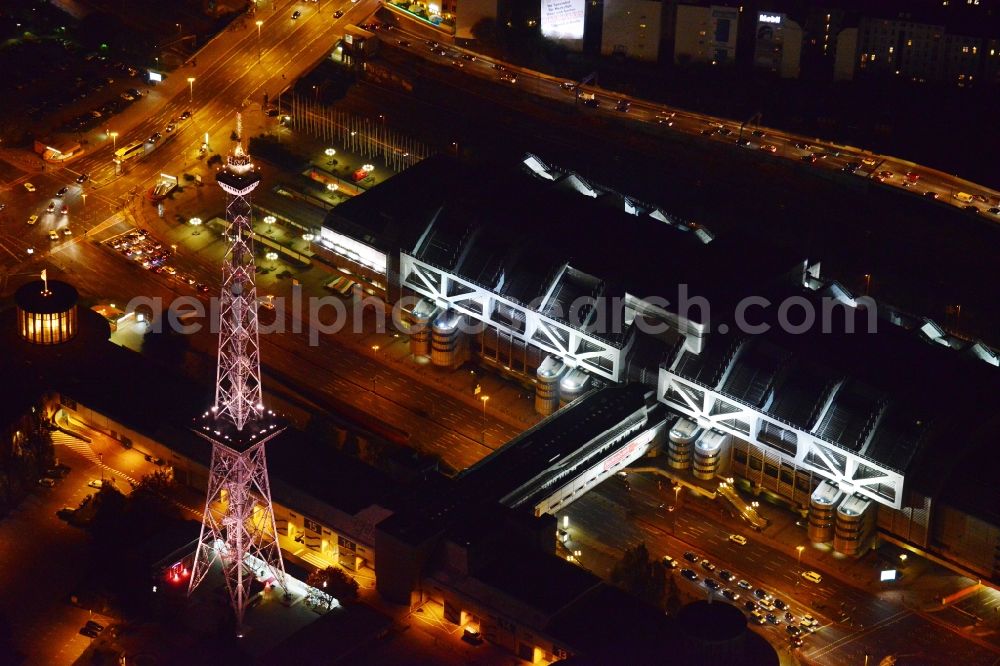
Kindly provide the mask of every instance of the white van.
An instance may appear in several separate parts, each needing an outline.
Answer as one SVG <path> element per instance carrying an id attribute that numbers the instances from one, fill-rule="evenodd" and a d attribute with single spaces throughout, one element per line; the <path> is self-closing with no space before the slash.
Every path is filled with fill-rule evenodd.
<path id="1" fill-rule="evenodd" d="M 968 204 L 974 202 L 974 197 L 970 194 L 963 192 L 958 192 L 953 195 L 955 199 L 963 203 Z"/>

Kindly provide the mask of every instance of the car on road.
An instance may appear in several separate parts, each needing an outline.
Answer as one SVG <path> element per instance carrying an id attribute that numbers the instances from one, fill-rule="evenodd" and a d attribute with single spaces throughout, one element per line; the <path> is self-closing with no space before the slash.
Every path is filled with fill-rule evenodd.
<path id="1" fill-rule="evenodd" d="M 655 119 L 658 124 L 663 124 L 669 127 L 673 126 L 674 122 L 672 114 L 670 115 L 657 115 Z"/>
<path id="2" fill-rule="evenodd" d="M 597 100 L 595 96 L 590 98 L 583 98 L 582 103 L 586 106 L 592 108 L 599 108 L 600 104 L 599 100 Z"/>
<path id="3" fill-rule="evenodd" d="M 700 566 L 707 571 L 712 572 L 716 570 L 716 565 L 712 564 L 708 559 L 701 559 Z"/>
<path id="4" fill-rule="evenodd" d="M 894 174 L 892 171 L 884 170 L 877 173 L 879 178 L 884 180 L 888 180 L 893 178 Z"/>
<path id="5" fill-rule="evenodd" d="M 719 578 L 727 582 L 731 581 L 736 577 L 733 573 L 727 570 L 723 570 L 718 573 Z"/>
<path id="6" fill-rule="evenodd" d="M 24 184 L 24 188 L 29 192 L 35 192 L 36 190 L 35 186 L 30 182 L 25 182 Z"/>
<path id="7" fill-rule="evenodd" d="M 51 478 L 64 478 L 70 473 L 70 468 L 62 463 L 49 468 L 46 470 L 45 475 Z"/>
<path id="8" fill-rule="evenodd" d="M 810 614 L 805 614 L 801 619 L 801 624 L 806 624 L 809 626 L 816 626 L 820 623 Z"/>
<path id="9" fill-rule="evenodd" d="M 806 155 L 801 156 L 800 159 L 805 162 L 810 164 L 815 163 L 818 159 L 816 155 L 811 153 Z"/>
<path id="10" fill-rule="evenodd" d="M 79 184 L 83 184 L 85 182 L 89 179 L 89 175 L 85 173 L 81 173 L 75 180 L 75 182 Z"/>
<path id="11" fill-rule="evenodd" d="M 197 291 L 201 293 L 208 293 L 211 289 L 206 285 L 202 283 L 198 283 L 196 286 Z"/>
<path id="12" fill-rule="evenodd" d="M 772 153 L 777 153 L 777 147 L 773 144 L 764 144 L 760 146 L 760 150 Z"/>
<path id="13" fill-rule="evenodd" d="M 342 10 L 337 10 L 333 13 L 333 17 L 336 19 L 342 18 L 344 15 L 344 11 Z"/>
<path id="14" fill-rule="evenodd" d="M 185 111 L 185 112 L 181 114 L 181 120 L 186 120 L 191 117 L 191 112 L 189 111 Z"/>
<path id="15" fill-rule="evenodd" d="M 69 226 L 61 228 L 61 231 L 63 235 L 63 236 L 67 236 L 67 237 L 72 235 L 72 231 Z"/>
<path id="16" fill-rule="evenodd" d="M 478 60 L 477 56 L 473 55 L 474 54 L 463 53 L 460 57 L 464 60 L 470 62 L 475 62 Z"/>
<path id="17" fill-rule="evenodd" d="M 980 212 L 977 206 L 972 204 L 968 204 L 963 206 L 963 209 L 967 211 L 972 213 L 977 214 Z"/>
<path id="18" fill-rule="evenodd" d="M 989 203 L 988 198 L 984 195 L 979 193 L 975 193 L 971 196 L 977 201 L 984 204 Z"/>
<path id="19" fill-rule="evenodd" d="M 747 611 L 752 612 L 758 609 L 757 605 L 753 600 L 748 600 L 744 603 L 744 607 Z"/>
<path id="20" fill-rule="evenodd" d="M 517 77 L 513 74 L 506 72 L 502 72 L 499 77 L 500 80 L 513 85 L 517 83 Z"/>
<path id="21" fill-rule="evenodd" d="M 751 132 L 752 136 L 759 138 L 763 138 L 767 135 L 763 131 L 759 129 L 756 129 Z"/>
<path id="22" fill-rule="evenodd" d="M 766 618 L 768 622 L 775 625 L 779 625 L 781 623 L 781 619 L 773 613 L 767 613 Z"/>
<path id="23" fill-rule="evenodd" d="M 69 206 L 64 204 L 60 209 L 60 213 L 63 215 L 67 215 L 69 211 L 68 207 Z"/>
<path id="24" fill-rule="evenodd" d="M 165 132 L 169 133 L 174 131 L 176 127 L 176 123 L 173 119 L 166 125 L 165 130 Z"/>
<path id="25" fill-rule="evenodd" d="M 908 171 L 905 175 L 905 180 L 915 183 L 920 179 L 920 174 L 916 172 L 912 171 Z"/>
<path id="26" fill-rule="evenodd" d="M 730 589 L 725 589 L 722 593 L 724 597 L 730 601 L 736 602 L 740 598 L 740 594 Z"/>
<path id="27" fill-rule="evenodd" d="M 682 569 L 680 573 L 684 577 L 689 580 L 694 581 L 698 581 L 698 576 L 693 570 L 689 569 Z"/>
<path id="28" fill-rule="evenodd" d="M 992 207 L 988 209 L 989 213 L 1000 216 L 1000 207 Z"/>
<path id="29" fill-rule="evenodd" d="M 64 186 L 56 192 L 56 197 L 62 197 L 69 192 L 69 188 Z"/>
<path id="30" fill-rule="evenodd" d="M 103 480 L 99 479 L 95 479 L 90 481 L 87 485 L 92 488 L 99 489 L 103 488 Z"/>
<path id="31" fill-rule="evenodd" d="M 622 99 L 617 102 L 616 106 L 616 110 L 620 112 L 626 113 L 630 112 L 631 102 L 627 100 Z"/>
<path id="32" fill-rule="evenodd" d="M 751 611 L 750 616 L 751 621 L 758 625 L 762 625 L 766 623 L 766 617 L 759 610 Z"/>
<path id="33" fill-rule="evenodd" d="M 781 610 L 787 610 L 788 606 L 786 602 L 779 598 L 773 598 L 773 605 L 777 608 Z"/>
<path id="34" fill-rule="evenodd" d="M 158 132 L 153 132 L 147 140 L 148 143 L 155 143 L 161 139 L 162 135 Z"/>
<path id="35" fill-rule="evenodd" d="M 712 578 L 705 578 L 704 582 L 705 586 L 713 590 L 717 590 L 721 588 L 722 584 L 718 581 Z"/>
<path id="36" fill-rule="evenodd" d="M 90 638 L 95 638 L 99 636 L 101 632 L 95 628 L 88 625 L 81 628 L 79 632 L 80 634 Z"/>
<path id="37" fill-rule="evenodd" d="M 737 146 L 749 148 L 751 145 L 751 141 L 746 138 L 738 138 L 736 142 Z"/>
<path id="38" fill-rule="evenodd" d="M 716 134 L 718 130 L 717 128 L 709 127 L 711 128 L 706 128 L 701 130 L 701 134 L 707 136 L 712 136 Z"/>
<path id="39" fill-rule="evenodd" d="M 56 516 L 60 519 L 68 521 L 72 519 L 74 515 L 76 510 L 70 507 L 63 507 L 56 511 Z"/>
<path id="40" fill-rule="evenodd" d="M 33 214 L 28 217 L 27 224 L 30 225 L 34 225 L 37 221 L 39 217 L 37 214 Z"/>
<path id="41" fill-rule="evenodd" d="M 747 540 L 745 536 L 738 534 L 729 534 L 728 540 L 739 545 L 747 545 Z"/>
<path id="42" fill-rule="evenodd" d="M 411 45 L 410 41 L 400 39 L 396 41 L 397 45 L 398 45 L 404 48 L 407 48 L 411 46 Z"/>
<path id="43" fill-rule="evenodd" d="M 939 198 L 939 194 L 935 192 L 931 191 L 925 191 L 923 194 L 924 197 L 932 199 L 936 199 L 935 200 Z"/>
<path id="44" fill-rule="evenodd" d="M 792 625 L 786 625 L 786 632 L 793 636 L 798 636 L 801 634 L 801 630 L 798 626 Z"/>
<path id="45" fill-rule="evenodd" d="M 718 133 L 723 136 L 728 136 L 732 134 L 732 130 L 730 128 L 724 127 L 720 127 L 722 128 L 718 128 Z"/>
<path id="46" fill-rule="evenodd" d="M 796 142 L 793 144 L 795 148 L 802 150 L 808 150 L 811 148 L 810 144 L 802 142 Z"/>
<path id="47" fill-rule="evenodd" d="M 801 574 L 802 578 L 814 583 L 817 584 L 821 583 L 822 577 L 819 573 L 809 570 L 811 571 L 806 571 Z"/>
<path id="48" fill-rule="evenodd" d="M 874 166 L 877 162 L 876 158 L 870 157 L 866 157 L 861 160 L 862 164 L 866 166 Z"/>
<path id="49" fill-rule="evenodd" d="M 123 91 L 119 96 L 123 101 L 130 102 L 135 100 L 135 97 L 130 94 L 127 92 Z"/>
<path id="50" fill-rule="evenodd" d="M 291 18 L 293 20 L 297 20 L 301 15 L 301 11 L 297 10 L 296 10 L 292 13 Z"/>
<path id="51" fill-rule="evenodd" d="M 661 561 L 664 566 L 670 569 L 677 568 L 679 565 L 677 561 L 672 557 L 668 555 L 664 555 Z"/>
<path id="52" fill-rule="evenodd" d="M 753 585 L 746 581 L 741 578 L 735 585 L 742 590 L 749 590 Z"/>
<path id="53" fill-rule="evenodd" d="M 46 212 L 50 213 L 54 212 L 56 207 L 54 202 L 50 202 L 46 208 Z"/>
<path id="54" fill-rule="evenodd" d="M 684 559 L 688 560 L 689 562 L 696 563 L 699 561 L 700 557 L 696 554 L 690 551 L 688 551 L 683 554 Z"/>
<path id="55" fill-rule="evenodd" d="M 846 173 L 854 173 L 861 168 L 861 164 L 857 162 L 847 162 L 842 169 Z"/>
<path id="56" fill-rule="evenodd" d="M 38 485 L 43 487 L 52 488 L 55 484 L 55 480 L 47 477 L 43 477 L 38 480 Z"/>
<path id="57" fill-rule="evenodd" d="M 790 640 L 790 646 L 797 648 L 803 646 L 803 640 L 801 636 L 793 636 Z"/>
<path id="58" fill-rule="evenodd" d="M 753 595 L 759 599 L 767 599 L 771 597 L 763 588 L 757 588 L 753 590 Z"/>
<path id="59" fill-rule="evenodd" d="M 784 617 L 785 621 L 789 623 L 794 623 L 794 618 L 795 620 L 793 613 L 789 610 L 785 612 Z"/>

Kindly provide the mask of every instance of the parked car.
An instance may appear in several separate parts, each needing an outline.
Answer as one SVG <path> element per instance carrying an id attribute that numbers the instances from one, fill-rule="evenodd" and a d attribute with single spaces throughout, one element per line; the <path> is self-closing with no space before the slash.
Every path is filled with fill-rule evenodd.
<path id="1" fill-rule="evenodd" d="M 50 488 L 54 487 L 55 483 L 54 479 L 46 477 L 38 479 L 38 485 L 43 487 Z"/>
<path id="2" fill-rule="evenodd" d="M 679 564 L 675 559 L 668 555 L 664 555 L 661 561 L 664 566 L 670 569 L 678 568 Z"/>

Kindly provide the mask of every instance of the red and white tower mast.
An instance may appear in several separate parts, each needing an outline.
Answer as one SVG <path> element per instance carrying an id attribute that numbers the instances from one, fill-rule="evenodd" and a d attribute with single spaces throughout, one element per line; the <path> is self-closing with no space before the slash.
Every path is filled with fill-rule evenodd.
<path id="1" fill-rule="evenodd" d="M 263 408 L 261 388 L 256 290 L 251 217 L 251 194 L 262 178 L 242 146 L 242 119 L 237 115 L 238 142 L 215 178 L 227 195 L 226 213 L 229 248 L 223 263 L 217 377 L 215 403 L 199 423 L 196 431 L 212 444 L 212 456 L 202 528 L 190 580 L 189 594 L 197 587 L 215 562 L 220 561 L 240 630 L 255 579 L 271 579 L 287 593 L 284 568 L 279 547 L 266 467 L 265 444 L 282 430 L 273 413 Z"/>

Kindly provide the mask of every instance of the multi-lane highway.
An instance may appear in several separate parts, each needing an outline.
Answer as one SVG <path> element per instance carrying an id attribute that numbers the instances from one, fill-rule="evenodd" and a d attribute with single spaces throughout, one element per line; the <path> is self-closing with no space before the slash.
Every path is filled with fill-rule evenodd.
<path id="1" fill-rule="evenodd" d="M 558 517 L 568 516 L 573 549 L 582 550 L 581 563 L 604 577 L 626 549 L 643 541 L 655 559 L 668 554 L 680 563 L 672 572 L 685 598 L 705 598 L 712 594 L 722 602 L 721 589 L 714 593 L 704 584 L 707 576 L 721 581 L 720 572 L 727 569 L 735 577 L 722 585 L 741 595 L 734 603 L 742 608 L 747 600 L 756 600 L 752 590 L 758 588 L 788 603 L 797 625 L 806 613 L 818 619 L 819 629 L 803 637 L 803 645 L 793 651 L 807 663 L 853 666 L 864 663 L 866 653 L 873 665 L 890 656 L 901 658 L 898 664 L 995 664 L 999 654 L 936 622 L 917 608 L 900 605 L 895 596 L 848 585 L 826 571 L 819 585 L 800 578 L 800 571 L 816 568 L 767 545 L 762 538 L 750 538 L 744 546 L 729 540 L 735 528 L 717 516 L 722 505 L 695 498 L 684 492 L 675 511 L 668 510 L 676 495 L 668 488 L 641 474 L 629 474 L 627 485 L 620 477 L 613 477 L 577 501 Z M 768 623 L 755 628 L 782 650 L 791 650 L 783 610 L 774 613 L 781 624 Z M 678 574 L 683 567 L 694 570 L 699 580 L 691 582 Z M 717 568 L 710 573 L 701 566 L 700 559 L 707 559 Z M 683 558 L 686 551 L 700 556 L 697 564 Z M 740 588 L 736 582 L 745 579 L 752 589 Z"/>
<path id="2" fill-rule="evenodd" d="M 158 86 L 148 85 L 149 93 L 121 114 L 84 136 L 89 151 L 63 168 L 48 167 L 45 172 L 24 175 L 7 184 L 1 200 L 6 205 L 0 229 L 0 270 L 11 268 L 61 247 L 81 240 L 84 233 L 153 186 L 161 171 L 174 174 L 199 167 L 198 150 L 208 134 L 213 153 L 227 151 L 230 132 L 235 129 L 235 112 L 242 109 L 249 114 L 259 114 L 264 93 L 274 96 L 327 55 L 347 25 L 364 19 L 379 5 L 377 0 L 322 4 L 298 2 L 279 3 L 273 12 L 264 11 L 212 40 L 197 56 L 198 65 L 179 68 Z M 115 148 L 150 138 L 156 132 L 162 136 L 146 156 L 126 163 L 124 174 L 116 175 L 112 156 Z M 50 241 L 49 231 L 69 226 L 74 235 Z M 166 132 L 167 125 L 186 111 L 193 113 L 191 119 L 178 124 L 174 132 Z M 75 181 L 81 173 L 90 178 L 81 185 Z M 27 224 L 30 215 L 40 216 L 35 224 Z M 55 196 L 62 187 L 70 188 L 64 196 Z M 333 18 L 335 9 L 344 11 L 342 18 Z M 50 202 L 57 204 L 53 213 L 46 211 Z M 299 19 L 291 19 L 294 10 L 301 12 Z M 263 22 L 258 33 L 256 19 Z M 60 212 L 64 204 L 68 208 L 65 215 Z M 29 182 L 35 191 L 24 188 Z"/>
<path id="3" fill-rule="evenodd" d="M 419 35 L 397 26 L 393 29 L 377 31 L 386 46 L 404 50 L 413 56 L 468 75 L 496 81 L 498 86 L 508 86 L 538 97 L 578 106 L 585 113 L 654 125 L 662 132 L 679 132 L 690 135 L 702 135 L 705 140 L 732 144 L 746 149 L 766 152 L 778 159 L 796 160 L 802 167 L 849 173 L 854 177 L 871 179 L 886 187 L 898 187 L 917 196 L 926 196 L 1000 222 L 1000 193 L 939 171 L 889 156 L 878 155 L 815 138 L 800 136 L 770 128 L 751 125 L 675 108 L 612 92 L 596 86 L 558 78 L 483 56 L 464 49 L 427 40 Z"/>

